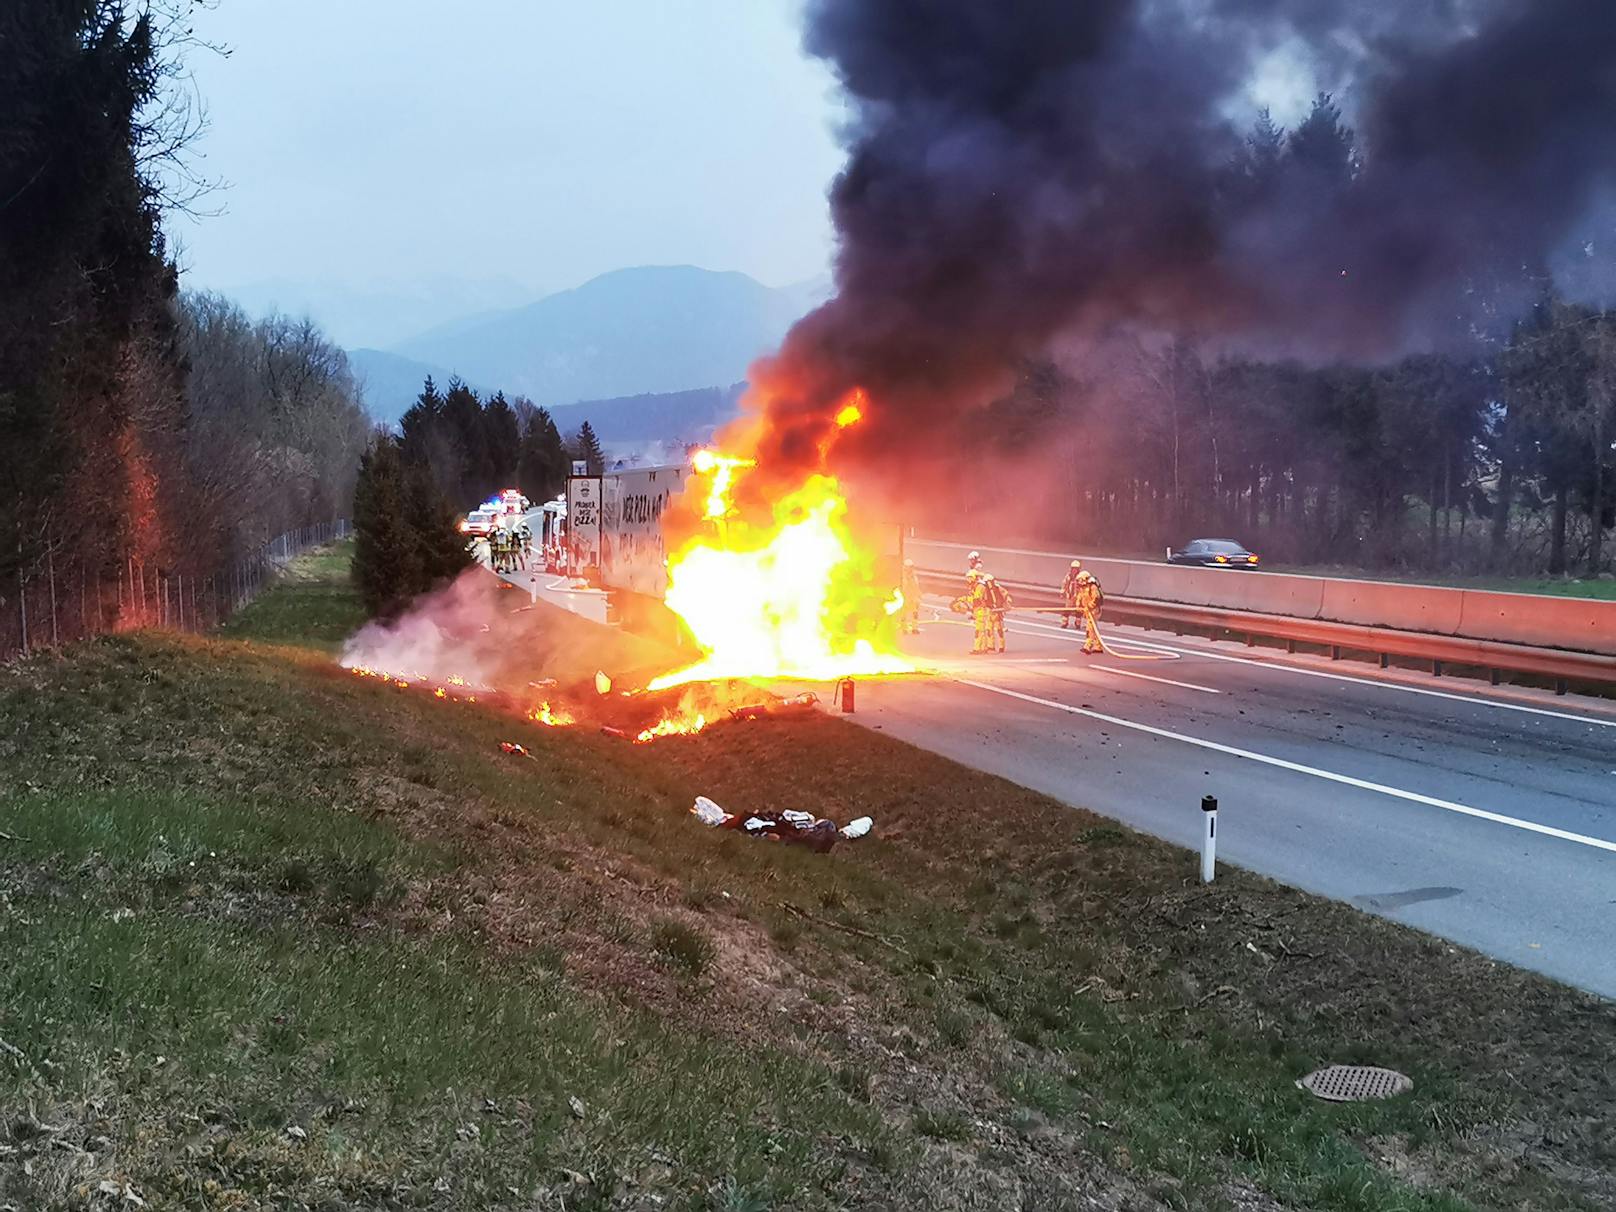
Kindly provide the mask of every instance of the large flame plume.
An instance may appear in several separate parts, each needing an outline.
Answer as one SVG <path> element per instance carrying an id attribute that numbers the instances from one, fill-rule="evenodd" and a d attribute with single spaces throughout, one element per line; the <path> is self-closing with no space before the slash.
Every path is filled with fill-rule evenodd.
<path id="1" fill-rule="evenodd" d="M 832 680 L 848 676 L 904 673 L 913 668 L 896 650 L 894 632 L 886 605 L 894 590 L 876 555 L 854 530 L 841 484 L 825 467 L 841 432 L 861 421 L 870 404 L 862 391 L 854 390 L 840 399 L 812 444 L 811 464 L 803 468 L 764 465 L 741 450 L 704 451 L 694 460 L 697 477 L 687 492 L 694 499 L 695 533 L 670 555 L 666 605 L 683 619 L 705 656 L 697 664 L 652 680 L 652 690 L 698 681 L 744 678 Z M 743 447 L 756 441 L 744 427 L 727 438 Z"/>

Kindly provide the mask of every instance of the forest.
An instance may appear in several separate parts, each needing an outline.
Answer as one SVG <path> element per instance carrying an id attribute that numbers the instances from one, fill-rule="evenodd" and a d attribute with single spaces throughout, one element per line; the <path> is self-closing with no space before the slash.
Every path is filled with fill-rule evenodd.
<path id="1" fill-rule="evenodd" d="M 177 83 L 192 45 L 185 4 L 126 7 L 94 0 L 17 0 L 0 9 L 0 293 L 0 652 L 22 647 L 32 609 L 36 640 L 121 626 L 138 609 L 150 620 L 147 586 L 186 589 L 192 613 L 223 607 L 234 593 L 227 580 L 272 537 L 347 516 L 358 459 L 371 428 L 344 354 L 311 323 L 277 316 L 254 321 L 221 297 L 185 293 L 162 227 L 164 213 L 193 204 L 203 184 L 189 173 L 184 151 L 199 122 Z"/>

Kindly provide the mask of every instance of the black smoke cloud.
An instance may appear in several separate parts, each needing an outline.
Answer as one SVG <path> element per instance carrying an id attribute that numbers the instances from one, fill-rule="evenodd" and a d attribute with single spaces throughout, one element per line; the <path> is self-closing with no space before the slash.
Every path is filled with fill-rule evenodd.
<path id="1" fill-rule="evenodd" d="M 1066 334 L 1187 331 L 1232 346 L 1318 358 L 1379 358 L 1438 344 L 1470 323 L 1465 307 L 1499 306 L 1567 241 L 1616 166 L 1616 5 L 1607 0 L 1014 0 L 809 0 L 804 46 L 831 65 L 851 101 L 847 165 L 833 186 L 838 295 L 792 330 L 780 352 L 754 368 L 761 454 L 785 468 L 812 461 L 841 393 L 858 383 L 878 407 L 836 450 L 855 459 L 957 440 L 957 421 L 1007 388 L 1016 363 Z M 1266 191 L 1230 187 L 1251 112 L 1240 100 L 1259 59 L 1281 47 L 1345 90 L 1340 99 L 1357 131 L 1362 164 L 1349 190 L 1317 190 L 1303 175 Z"/>

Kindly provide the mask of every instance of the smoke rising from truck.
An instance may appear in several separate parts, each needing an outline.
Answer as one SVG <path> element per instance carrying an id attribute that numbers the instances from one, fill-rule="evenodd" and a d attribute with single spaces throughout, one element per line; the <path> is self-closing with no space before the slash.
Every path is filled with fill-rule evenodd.
<path id="1" fill-rule="evenodd" d="M 830 193 L 838 239 L 835 297 L 796 325 L 778 352 L 755 366 L 743 440 L 769 474 L 750 480 L 760 497 L 774 478 L 791 483 L 821 464 L 840 399 L 856 385 L 874 402 L 867 422 L 834 446 L 832 468 L 874 463 L 916 467 L 957 453 L 964 420 L 1009 388 L 1018 363 L 1060 340 L 1103 338 L 1120 330 L 1193 333 L 1224 346 L 1321 359 L 1386 357 L 1444 343 L 1530 297 L 1532 275 L 1576 234 L 1616 166 L 1616 6 L 1589 0 L 1434 0 L 1394 5 L 1348 0 L 1295 5 L 1266 0 L 1026 0 L 1000 5 L 971 0 L 810 0 L 804 45 L 832 67 L 849 100 L 848 161 Z M 1238 170 L 1251 120 L 1250 81 L 1277 54 L 1303 66 L 1323 88 L 1335 86 L 1359 137 L 1356 164 L 1300 163 L 1269 180 Z"/>

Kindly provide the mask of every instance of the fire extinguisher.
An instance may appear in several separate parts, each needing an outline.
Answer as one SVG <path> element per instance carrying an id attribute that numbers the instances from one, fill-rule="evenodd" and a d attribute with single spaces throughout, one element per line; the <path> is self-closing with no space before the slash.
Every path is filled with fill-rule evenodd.
<path id="1" fill-rule="evenodd" d="M 846 677 L 839 682 L 837 687 L 839 696 L 840 708 L 843 713 L 853 713 L 855 709 L 855 701 L 854 678 Z"/>

